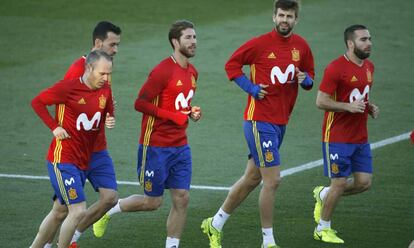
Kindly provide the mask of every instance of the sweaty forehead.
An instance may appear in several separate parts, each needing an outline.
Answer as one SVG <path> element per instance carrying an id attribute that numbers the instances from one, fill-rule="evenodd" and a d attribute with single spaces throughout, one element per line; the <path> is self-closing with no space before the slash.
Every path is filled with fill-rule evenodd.
<path id="1" fill-rule="evenodd" d="M 195 30 L 192 28 L 188 28 L 183 30 L 182 31 L 182 36 L 193 35 L 195 35 Z"/>
<path id="2" fill-rule="evenodd" d="M 112 62 L 107 60 L 108 59 L 102 58 L 99 59 L 99 60 L 95 62 L 95 69 L 99 71 L 107 71 L 112 69 Z"/>
<path id="3" fill-rule="evenodd" d="M 111 42 L 119 43 L 120 39 L 120 35 L 118 35 L 112 32 L 108 32 L 107 34 L 107 38 L 105 40 L 106 42 L 110 42 L 113 43 Z"/>
<path id="4" fill-rule="evenodd" d="M 355 30 L 354 34 L 355 38 L 356 39 L 367 38 L 371 37 L 369 31 L 365 29 L 363 30 Z"/>
<path id="5" fill-rule="evenodd" d="M 277 8 L 276 15 L 282 14 L 285 15 L 293 15 L 294 17 L 295 13 L 295 10 L 291 9 L 290 10 L 286 10 L 279 8 Z"/>

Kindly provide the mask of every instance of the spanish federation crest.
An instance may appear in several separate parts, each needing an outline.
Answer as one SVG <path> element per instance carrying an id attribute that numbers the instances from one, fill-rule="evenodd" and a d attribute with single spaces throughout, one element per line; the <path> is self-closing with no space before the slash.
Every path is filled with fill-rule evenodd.
<path id="1" fill-rule="evenodd" d="M 99 98 L 99 108 L 104 109 L 106 105 L 106 97 L 103 95 L 102 94 Z"/>
<path id="2" fill-rule="evenodd" d="M 152 191 L 152 182 L 150 180 L 146 180 L 148 181 L 145 181 L 145 186 L 144 184 L 145 191 L 150 192 Z"/>
<path id="3" fill-rule="evenodd" d="M 272 162 L 274 159 L 273 152 L 272 152 L 268 150 L 265 152 L 265 158 L 266 162 Z"/>
<path id="4" fill-rule="evenodd" d="M 332 165 L 331 163 L 331 169 L 332 173 L 337 174 L 339 173 L 339 169 L 337 164 L 333 163 Z"/>
<path id="5" fill-rule="evenodd" d="M 294 48 L 291 52 L 292 54 L 292 61 L 295 61 L 296 62 L 300 60 L 300 51 Z"/>
<path id="6" fill-rule="evenodd" d="M 370 70 L 367 70 L 367 80 L 370 84 L 372 81 L 372 74 Z"/>
<path id="7" fill-rule="evenodd" d="M 74 200 L 79 197 L 77 195 L 76 189 L 71 188 L 68 190 L 69 198 L 69 199 Z"/>

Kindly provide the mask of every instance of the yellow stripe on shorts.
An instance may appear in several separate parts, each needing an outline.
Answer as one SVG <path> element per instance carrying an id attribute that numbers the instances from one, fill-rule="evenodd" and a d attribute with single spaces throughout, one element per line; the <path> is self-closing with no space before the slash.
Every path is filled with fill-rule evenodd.
<path id="1" fill-rule="evenodd" d="M 257 123 L 256 121 L 252 121 L 253 127 L 253 132 L 256 148 L 258 154 L 259 162 L 259 166 L 264 168 L 265 164 L 262 151 L 260 137 L 259 133 L 257 129 Z"/>

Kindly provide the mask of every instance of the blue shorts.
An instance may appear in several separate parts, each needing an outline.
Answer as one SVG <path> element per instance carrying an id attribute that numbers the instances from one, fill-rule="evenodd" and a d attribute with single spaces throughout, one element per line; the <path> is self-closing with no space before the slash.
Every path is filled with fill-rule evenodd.
<path id="1" fill-rule="evenodd" d="M 266 122 L 256 121 L 244 121 L 244 132 L 247 143 L 250 151 L 249 158 L 253 157 L 256 167 L 267 167 L 276 166 L 280 165 L 280 158 L 279 149 L 282 143 L 285 131 L 286 125 L 277 125 Z"/>
<path id="2" fill-rule="evenodd" d="M 336 178 L 347 177 L 356 172 L 372 173 L 372 158 L 370 145 L 369 143 L 361 144 L 333 143 L 322 142 L 322 146 L 324 163 L 324 172 L 325 176 L 329 176 L 331 178 Z"/>
<path id="3" fill-rule="evenodd" d="M 84 171 L 81 170 L 73 164 L 69 163 L 61 163 L 53 164 L 47 160 L 48 174 L 49 172 L 50 181 L 54 190 L 55 194 L 53 198 L 54 199 L 58 198 L 61 204 L 69 205 L 86 201 L 85 195 L 83 190 L 86 179 Z"/>
<path id="4" fill-rule="evenodd" d="M 107 150 L 92 153 L 92 155 L 89 164 L 89 168 L 86 172 L 86 177 L 89 181 L 96 192 L 98 192 L 100 188 L 111 189 L 117 191 L 117 185 L 114 167 L 113 162 Z"/>
<path id="5" fill-rule="evenodd" d="M 192 166 L 191 151 L 188 145 L 177 147 L 155 147 L 139 145 L 138 152 L 138 158 L 137 169 L 139 182 L 144 188 L 145 195 L 157 197 L 163 195 L 164 189 L 183 189 L 188 190 L 190 189 L 192 170 Z"/>

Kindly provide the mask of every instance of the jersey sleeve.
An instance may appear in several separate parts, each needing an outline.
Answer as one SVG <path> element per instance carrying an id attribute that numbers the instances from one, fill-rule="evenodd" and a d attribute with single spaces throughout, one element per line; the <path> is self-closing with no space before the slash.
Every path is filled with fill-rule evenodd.
<path id="1" fill-rule="evenodd" d="M 168 68 L 162 66 L 158 66 L 151 72 L 147 80 L 141 89 L 135 102 L 135 109 L 140 112 L 163 119 L 171 120 L 172 121 L 179 125 L 182 125 L 187 122 L 188 116 L 180 112 L 174 112 L 164 109 L 158 107 L 152 102 L 166 87 L 170 79 L 172 70 Z"/>
<path id="2" fill-rule="evenodd" d="M 312 79 L 316 78 L 315 77 L 314 58 L 311 50 L 307 43 L 305 43 L 306 46 L 304 59 L 302 65 L 301 64 L 302 70 L 300 71 L 307 72 Z"/>
<path id="3" fill-rule="evenodd" d="M 330 95 L 333 95 L 337 88 L 338 84 L 339 75 L 337 71 L 336 73 L 335 67 L 333 64 L 329 64 L 331 65 L 328 65 L 324 72 L 324 74 L 321 83 L 319 87 L 319 90 Z"/>
<path id="4" fill-rule="evenodd" d="M 85 70 L 84 65 L 84 59 L 82 56 L 82 58 L 76 61 L 71 65 L 67 71 L 64 76 L 64 80 L 70 79 L 74 79 L 78 78 L 82 76 Z"/>
<path id="5" fill-rule="evenodd" d="M 59 82 L 49 88 L 48 88 L 43 91 L 33 99 L 31 103 L 32 107 L 36 113 L 40 118 L 52 131 L 59 126 L 58 122 L 52 117 L 47 108 L 47 106 L 58 104 L 65 103 L 68 94 L 70 89 L 67 81 L 59 81 Z"/>
<path id="6" fill-rule="evenodd" d="M 106 112 L 109 113 L 110 116 L 114 117 L 115 113 L 114 104 L 114 100 L 112 91 L 111 87 L 107 87 L 109 88 L 109 95 L 108 104 L 106 106 Z"/>
<path id="7" fill-rule="evenodd" d="M 248 65 L 253 64 L 257 53 L 256 48 L 257 50 L 257 38 L 255 38 L 248 41 L 237 49 L 231 56 L 225 65 L 225 70 L 227 74 L 229 80 L 232 80 L 244 74 L 242 70 L 243 65 Z"/>
<path id="8" fill-rule="evenodd" d="M 163 70 L 159 65 L 150 73 L 146 81 L 139 92 L 137 98 L 135 102 L 135 109 L 138 111 L 148 115 L 157 116 L 157 111 L 158 113 L 159 108 L 155 106 L 152 102 L 155 98 L 157 96 L 162 92 L 167 85 L 169 80 L 170 75 L 167 71 L 171 70 Z"/>
<path id="9" fill-rule="evenodd" d="M 198 72 L 194 66 L 192 64 L 191 66 L 195 80 L 197 81 L 198 79 Z"/>

